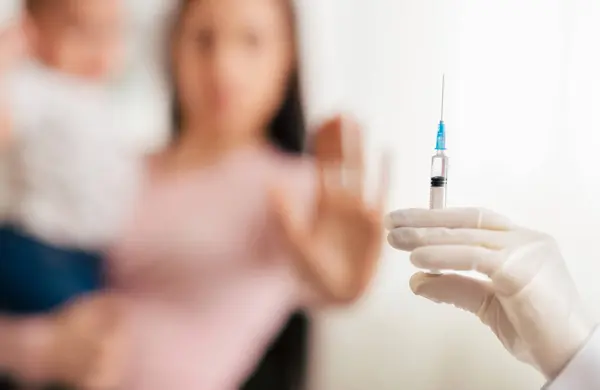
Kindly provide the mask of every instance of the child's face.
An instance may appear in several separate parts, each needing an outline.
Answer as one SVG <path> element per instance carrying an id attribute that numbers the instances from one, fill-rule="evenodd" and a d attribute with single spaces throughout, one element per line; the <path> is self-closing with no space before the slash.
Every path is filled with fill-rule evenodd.
<path id="1" fill-rule="evenodd" d="M 122 0 L 65 0 L 55 9 L 49 9 L 32 16 L 31 20 L 33 52 L 46 64 L 66 73 L 92 80 L 103 80 L 115 74 L 121 67 L 123 59 L 125 39 L 124 40 L 123 9 Z"/>

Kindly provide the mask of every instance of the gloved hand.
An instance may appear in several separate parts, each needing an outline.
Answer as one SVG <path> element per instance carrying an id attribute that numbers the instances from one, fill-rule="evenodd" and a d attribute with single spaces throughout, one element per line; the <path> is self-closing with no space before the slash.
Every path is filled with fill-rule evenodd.
<path id="1" fill-rule="evenodd" d="M 388 241 L 395 248 L 411 252 L 410 261 L 419 268 L 452 271 L 476 271 L 490 278 L 486 281 L 455 274 L 436 275 L 417 273 L 411 278 L 410 285 L 414 293 L 436 302 L 448 303 L 473 313 L 496 334 L 506 349 L 520 360 L 536 366 L 548 379 L 554 379 L 583 345 L 596 325 L 585 309 L 555 241 L 548 235 L 515 226 L 505 217 L 486 210 L 470 208 L 431 210 L 414 209 L 394 211 L 386 217 L 386 226 L 389 230 Z"/>

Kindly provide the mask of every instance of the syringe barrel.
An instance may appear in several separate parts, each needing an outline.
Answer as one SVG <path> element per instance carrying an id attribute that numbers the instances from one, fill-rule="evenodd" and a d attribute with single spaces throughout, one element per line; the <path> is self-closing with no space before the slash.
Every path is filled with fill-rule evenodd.
<path id="1" fill-rule="evenodd" d="M 430 209 L 441 209 L 445 208 L 446 204 L 446 189 L 445 185 L 443 186 L 431 186 L 430 191 Z M 436 178 L 432 178 L 432 183 Z"/>
<path id="2" fill-rule="evenodd" d="M 446 178 L 439 176 L 435 176 L 431 178 L 430 197 L 430 209 L 442 209 L 446 207 Z M 428 271 L 430 274 L 437 275 L 441 274 L 439 270 L 432 269 Z"/>
<path id="3" fill-rule="evenodd" d="M 430 205 L 430 209 L 438 209 L 445 208 L 446 204 L 447 178 L 449 160 L 444 151 L 438 150 L 432 158 L 431 169 Z"/>
<path id="4" fill-rule="evenodd" d="M 438 150 L 434 156 L 432 156 L 431 163 L 431 178 L 438 177 L 442 177 L 447 179 L 448 164 L 449 160 L 447 156 L 444 151 Z"/>
<path id="5" fill-rule="evenodd" d="M 431 172 L 430 195 L 430 209 L 442 209 L 446 207 L 447 176 L 448 170 L 448 158 L 443 151 L 439 151 L 432 157 Z M 428 273 L 436 275 L 441 274 L 439 270 L 431 269 Z"/>

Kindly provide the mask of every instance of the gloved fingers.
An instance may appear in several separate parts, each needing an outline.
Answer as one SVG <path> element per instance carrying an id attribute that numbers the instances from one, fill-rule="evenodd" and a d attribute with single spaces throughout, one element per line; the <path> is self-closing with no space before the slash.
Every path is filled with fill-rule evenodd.
<path id="1" fill-rule="evenodd" d="M 491 249 L 501 249 L 508 245 L 509 236 L 504 232 L 489 230 L 469 229 L 429 228 L 418 228 L 400 227 L 390 231 L 387 238 L 390 245 L 397 249 L 407 251 L 412 251 L 419 247 L 435 245 L 462 245 L 479 246 Z"/>
<path id="2" fill-rule="evenodd" d="M 447 208 L 445 209 L 403 209 L 392 212 L 386 217 L 385 225 L 388 230 L 407 227 L 412 228 L 431 228 L 435 227 L 498 230 L 504 231 L 513 229 L 513 223 L 507 218 L 490 210 L 479 208 Z"/>
<path id="3" fill-rule="evenodd" d="M 489 300 L 493 295 L 493 291 L 489 282 L 474 279 L 454 274 L 435 275 L 422 273 L 417 273 L 412 276 L 410 280 L 410 287 L 414 294 L 428 299 L 434 302 L 450 304 L 456 307 L 474 314 L 478 316 Z"/>
<path id="4" fill-rule="evenodd" d="M 443 271 L 476 271 L 489 277 L 502 267 L 502 258 L 497 251 L 477 246 L 455 245 L 435 245 L 417 248 L 411 253 L 410 260 L 412 264 L 421 269 L 433 269 Z"/>

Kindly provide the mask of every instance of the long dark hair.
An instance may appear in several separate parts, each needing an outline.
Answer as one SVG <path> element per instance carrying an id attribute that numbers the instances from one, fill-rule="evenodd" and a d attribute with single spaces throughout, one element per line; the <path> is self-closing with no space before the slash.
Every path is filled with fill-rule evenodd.
<path id="1" fill-rule="evenodd" d="M 305 385 L 307 371 L 308 351 L 310 324 L 308 316 L 303 312 L 298 312 L 292 315 L 280 333 L 274 340 L 254 372 L 249 377 L 240 390 L 301 390 Z M 267 129 L 267 136 L 271 143 L 286 153 L 299 155 L 305 153 L 306 125 L 303 107 L 298 66 L 295 66 L 290 78 L 285 99 Z M 173 139 L 177 140 L 181 132 L 182 118 L 181 108 L 175 91 L 173 95 L 172 115 L 173 123 Z M 289 8 L 295 37 L 298 38 L 295 23 L 295 14 L 290 0 L 285 0 Z M 180 19 L 185 7 L 194 0 L 180 1 L 180 6 L 178 20 Z"/>

